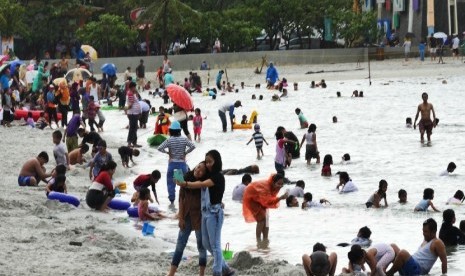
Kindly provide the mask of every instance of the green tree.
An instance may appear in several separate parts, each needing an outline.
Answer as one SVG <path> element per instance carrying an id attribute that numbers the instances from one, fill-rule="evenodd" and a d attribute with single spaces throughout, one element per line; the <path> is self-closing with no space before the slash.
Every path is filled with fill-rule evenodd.
<path id="1" fill-rule="evenodd" d="M 379 30 L 377 29 L 376 20 L 377 15 L 375 11 L 369 12 L 365 12 L 359 13 L 355 12 L 351 9 L 345 9 L 335 14 L 334 18 L 335 22 L 336 32 L 339 33 L 339 37 L 345 39 L 345 46 L 348 47 L 359 46 L 366 42 L 370 42 L 375 41 L 379 38 L 380 34 Z"/>
<path id="2" fill-rule="evenodd" d="M 10 0 L 0 0 L 0 36 L 10 37 L 14 35 L 20 35 L 22 36 L 27 35 L 28 31 L 27 30 L 27 26 L 24 24 L 23 17 L 25 11 L 24 7 L 14 1 Z"/>
<path id="3" fill-rule="evenodd" d="M 105 50 L 106 56 L 110 56 L 110 49 L 113 49 L 129 45 L 133 43 L 137 37 L 137 31 L 132 29 L 127 25 L 124 22 L 123 18 L 119 16 L 108 14 L 103 14 L 99 16 L 98 21 L 92 21 L 77 30 L 76 34 L 83 44 L 90 44 L 101 52 Z"/>
<path id="4" fill-rule="evenodd" d="M 177 36 L 182 37 L 189 37 L 196 36 L 192 33 L 198 25 L 201 17 L 201 13 L 193 9 L 188 5 L 178 0 L 127 0 L 126 5 L 131 8 L 141 7 L 145 7 L 145 11 L 141 15 L 138 20 L 137 24 L 151 24 L 153 32 L 155 35 L 161 38 L 161 53 L 167 53 L 168 42 L 174 40 Z"/>

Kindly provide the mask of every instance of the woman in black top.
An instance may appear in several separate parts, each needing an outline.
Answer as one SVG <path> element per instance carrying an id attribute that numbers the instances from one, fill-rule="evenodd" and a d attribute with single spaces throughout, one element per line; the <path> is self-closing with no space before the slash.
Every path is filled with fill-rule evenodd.
<path id="1" fill-rule="evenodd" d="M 213 275 L 235 275 L 235 271 L 230 268 L 226 263 L 222 255 L 221 242 L 221 233 L 224 217 L 222 206 L 222 200 L 225 188 L 225 177 L 221 174 L 222 166 L 222 161 L 220 153 L 216 150 L 211 150 L 205 155 L 205 160 L 207 171 L 207 180 L 194 182 L 186 181 L 180 182 L 176 180 L 176 184 L 185 188 L 196 189 L 201 188 L 201 199 L 202 221 L 201 229 L 202 233 L 202 242 L 205 248 L 211 253 L 214 258 L 213 267 Z"/>

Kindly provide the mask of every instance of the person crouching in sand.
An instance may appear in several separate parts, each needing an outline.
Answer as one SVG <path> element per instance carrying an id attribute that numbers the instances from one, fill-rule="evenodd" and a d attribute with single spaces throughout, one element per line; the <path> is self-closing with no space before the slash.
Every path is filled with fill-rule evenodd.
<path id="1" fill-rule="evenodd" d="M 328 275 L 332 276 L 335 275 L 335 271 L 337 264 L 337 257 L 336 253 L 332 252 L 329 256 L 326 252 L 326 248 L 323 244 L 319 243 L 315 243 L 313 247 L 313 252 L 310 256 L 305 253 L 302 257 L 303 266 L 305 270 L 307 276 L 320 275 Z"/>
<path id="2" fill-rule="evenodd" d="M 260 249 L 266 249 L 269 245 L 268 232 L 269 234 L 269 225 L 268 208 L 277 208 L 281 200 L 287 199 L 288 195 L 287 192 L 280 197 L 276 197 L 283 185 L 284 176 L 281 174 L 273 174 L 268 179 L 256 181 L 248 185 L 244 192 L 243 201 L 243 215 L 246 222 L 257 222 L 256 229 L 256 233 L 257 247 Z"/>
<path id="3" fill-rule="evenodd" d="M 46 179 L 52 175 L 51 173 L 46 173 L 46 169 L 44 168 L 44 164 L 48 163 L 49 159 L 48 155 L 44 150 L 35 158 L 29 160 L 24 163 L 19 174 L 18 179 L 18 184 L 21 186 L 37 186 L 41 180 L 46 182 Z"/>
<path id="4" fill-rule="evenodd" d="M 101 167 L 99 173 L 89 188 L 86 195 L 86 203 L 90 208 L 105 212 L 108 208 L 109 202 L 114 198 L 115 194 L 112 182 L 112 176 L 114 175 L 117 165 L 114 161 L 111 160 Z"/>

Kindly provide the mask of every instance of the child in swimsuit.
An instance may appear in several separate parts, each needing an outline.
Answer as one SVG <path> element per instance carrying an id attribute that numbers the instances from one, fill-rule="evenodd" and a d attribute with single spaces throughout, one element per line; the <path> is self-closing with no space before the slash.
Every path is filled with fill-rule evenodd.
<path id="1" fill-rule="evenodd" d="M 155 220 L 159 220 L 167 217 L 158 212 L 150 212 L 148 204 L 149 204 L 150 193 L 150 189 L 143 187 L 139 192 L 138 214 L 140 221 Z"/>
<path id="2" fill-rule="evenodd" d="M 295 112 L 298 117 L 301 129 L 302 128 L 307 128 L 308 126 L 308 122 L 306 118 L 303 114 L 303 112 L 299 109 L 301 108 L 297 108 L 296 107 Z"/>
<path id="3" fill-rule="evenodd" d="M 434 190 L 430 188 L 426 188 L 425 190 L 424 188 L 423 198 L 416 206 L 414 209 L 414 211 L 427 211 L 427 210 L 430 205 L 432 209 L 437 212 L 441 212 L 437 209 L 436 209 L 432 202 L 432 200 L 434 197 Z"/>
<path id="4" fill-rule="evenodd" d="M 51 181 L 50 180 L 46 187 L 46 195 L 48 196 L 50 192 L 54 192 L 67 193 L 66 180 L 66 176 L 63 174 L 59 174 L 61 175 L 57 175 L 53 180 L 53 182 Z"/>
<path id="5" fill-rule="evenodd" d="M 321 176 L 325 176 L 328 177 L 332 176 L 331 167 L 329 166 L 333 164 L 332 155 L 328 154 L 324 156 L 323 165 L 321 172 Z"/>

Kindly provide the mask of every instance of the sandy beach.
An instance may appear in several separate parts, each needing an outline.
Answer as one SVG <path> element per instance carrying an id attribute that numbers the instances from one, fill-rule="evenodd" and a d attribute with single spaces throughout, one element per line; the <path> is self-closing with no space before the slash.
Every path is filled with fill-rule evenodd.
<path id="1" fill-rule="evenodd" d="M 21 126 L 16 120 L 11 128 L 0 128 L 0 137 L 5 142 L 1 151 L 2 165 L 0 171 L 4 178 L 0 185 L 2 192 L 0 196 L 0 275 L 167 275 L 171 260 L 170 252 L 174 251 L 178 230 L 175 219 L 169 219 L 154 236 L 144 237 L 135 227 L 136 222 L 128 219 L 125 212 L 100 213 L 92 210 L 85 204 L 85 196 L 89 186 L 88 168 L 76 165 L 67 173 L 68 193 L 80 197 L 81 205 L 77 207 L 46 199 L 43 182 L 37 187 L 18 187 L 17 177 L 23 163 L 45 149 L 49 154 L 51 160 L 46 166 L 48 172 L 54 167 L 52 129 L 39 130 Z M 145 140 L 153 130 L 154 117 L 149 120 L 148 129 L 138 131 L 142 143 L 141 156 L 135 158 L 137 165 L 128 169 L 122 168 L 118 150 L 119 146 L 125 145 L 127 133 L 127 118 L 120 111 L 109 111 L 102 136 L 107 141 L 108 147 L 118 165 L 114 179 L 128 182 L 128 187 L 133 185 L 129 181 L 142 173 L 147 173 L 156 168 L 162 172 L 162 178 L 157 186 L 162 210 L 174 217 L 167 209 L 165 175 L 168 158 L 146 144 Z M 388 85 L 391 79 L 408 83 L 411 79 L 426 78 L 435 83 L 449 82 L 451 78 L 463 78 L 465 67 L 463 61 L 449 58 L 445 59 L 446 64 L 435 64 L 427 60 L 422 63 L 417 59 L 412 59 L 408 62 L 401 60 L 390 60 L 370 63 L 372 85 Z M 306 89 L 311 81 L 324 79 L 331 84 L 349 82 L 367 87 L 369 80 L 368 64 L 341 64 L 294 66 L 281 67 L 276 64 L 280 77 L 287 77 L 291 97 L 297 98 L 291 84 L 298 81 L 300 90 Z M 240 250 L 229 264 L 241 275 L 306 275 L 298 259 L 286 260 L 277 252 L 267 255 L 251 253 Z M 223 99 L 221 95 L 215 102 L 195 94 L 194 103 L 198 99 L 209 126 L 205 128 L 205 137 L 187 162 L 192 166 L 202 160 L 207 150 L 227 146 L 221 135 L 217 107 Z M 254 74 L 254 68 L 232 68 L 227 70 L 229 80 L 240 89 L 240 82 L 244 80 L 247 89 L 234 95 L 225 95 L 224 100 L 249 100 L 255 85 L 261 83 L 261 88 L 257 94 L 264 94 L 267 98 L 261 103 L 254 104 L 257 109 L 267 109 L 272 93 L 265 90 L 265 74 Z M 187 260 L 181 263 L 178 275 L 196 275 L 197 268 L 195 243 L 190 241 L 186 252 Z M 259 164 L 263 170 L 259 177 L 265 177 L 274 171 L 272 163 L 275 142 L 272 135 L 277 126 L 273 125 L 268 128 L 265 135 L 271 145 L 266 148 L 267 162 Z M 248 146 L 245 160 L 231 155 L 223 155 L 224 167 L 237 167 L 255 162 L 253 146 Z M 420 92 L 427 91 L 430 85 L 415 84 L 417 88 L 408 115 L 412 116 L 416 106 L 420 101 Z M 209 86 L 207 71 L 198 71 L 202 78 L 204 88 L 213 87 L 217 71 L 210 71 Z M 232 227 L 232 222 L 240 221 L 240 209 L 235 205 L 230 218 L 226 217 L 224 227 Z M 252 133 L 235 133 L 227 138 L 244 145 Z M 173 67 L 175 80 L 182 83 L 189 71 L 176 71 L 175 63 Z M 247 225 L 248 232 L 241 233 L 248 238 L 253 238 L 254 225 Z M 418 245 L 421 238 L 421 228 L 412 230 Z M 266 122 L 273 120 L 277 125 L 281 122 L 278 116 L 268 115 Z M 163 100 L 150 97 L 153 106 L 159 107 Z M 227 185 L 233 186 L 241 179 L 237 177 L 227 180 Z M 345 254 L 338 265 L 337 274 L 346 263 Z M 355 88 L 351 86 L 342 92 L 347 98 Z M 146 77 L 155 84 L 155 72 L 149 72 Z M 292 116 L 295 105 L 286 107 L 287 116 Z M 297 117 L 292 117 L 290 128 L 297 128 Z M 290 175 L 297 178 L 300 172 L 291 167 Z M 329 86 L 328 95 L 335 97 L 337 91 Z M 459 275 L 464 272 L 456 268 L 450 275 Z M 369 97 L 376 97 L 377 90 L 373 88 Z M 335 111 L 328 105 L 328 118 Z M 243 237 L 228 237 L 222 243 Z M 308 252 L 295 253 L 299 255 L 310 252 L 312 244 L 308 243 Z M 210 262 L 207 266 L 207 275 L 211 274 Z M 304 132 L 296 130 L 299 140 Z M 279 221 L 273 221 L 273 227 L 278 228 Z M 147 92 L 142 92 L 142 98 L 149 97 Z M 302 157 L 298 162 L 302 168 L 304 161 Z M 123 194 L 121 198 L 128 199 L 129 194 Z M 70 245 L 70 242 L 79 242 L 78 246 Z M 434 217 L 440 223 L 440 214 Z M 419 134 L 409 134 L 416 139 Z M 345 120 L 342 113 L 338 118 Z M 461 155 L 457 161 L 464 161 Z M 394 193 L 390 199 L 395 202 Z M 371 192 L 373 186 L 366 189 Z M 439 140 L 439 135 L 432 138 Z M 401 85 L 394 89 L 402 89 Z M 334 176 L 331 183 L 336 182 Z"/>

